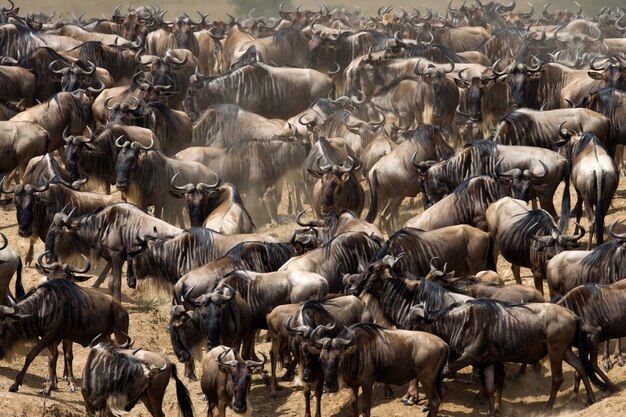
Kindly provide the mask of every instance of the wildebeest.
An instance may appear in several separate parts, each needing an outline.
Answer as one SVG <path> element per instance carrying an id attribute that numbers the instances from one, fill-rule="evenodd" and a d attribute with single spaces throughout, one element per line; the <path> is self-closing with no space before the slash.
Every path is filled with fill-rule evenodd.
<path id="1" fill-rule="evenodd" d="M 518 305 L 511 305 L 497 301 L 485 299 L 475 299 L 463 303 L 453 304 L 442 309 L 426 303 L 415 306 L 408 318 L 417 328 L 434 333 L 439 336 L 450 345 L 451 361 L 448 365 L 446 376 L 453 376 L 459 370 L 470 365 L 477 367 L 484 373 L 484 387 L 489 400 L 489 413 L 491 417 L 498 414 L 505 374 L 503 362 L 526 363 L 533 363 L 549 355 L 552 378 L 551 392 L 546 406 L 548 410 L 552 409 L 559 388 L 563 382 L 562 365 L 563 359 L 575 369 L 582 378 L 587 392 L 587 401 L 592 404 L 595 400 L 589 379 L 599 388 L 607 390 L 615 387 L 599 380 L 593 367 L 588 359 L 582 335 L 580 320 L 574 313 L 563 307 L 547 303 L 530 303 Z M 575 356 L 570 348 L 575 345 L 579 351 L 579 357 Z"/>
<path id="2" fill-rule="evenodd" d="M 604 241 L 604 220 L 619 183 L 619 174 L 614 160 L 592 132 L 583 132 L 579 134 L 567 130 L 560 133 L 566 145 L 565 150 L 572 165 L 572 182 L 577 194 L 577 202 L 575 208 L 577 222 L 581 219 L 583 206 L 588 220 L 589 238 L 587 248 L 590 251 L 595 231 L 596 243 L 600 246 Z"/>
<path id="3" fill-rule="evenodd" d="M 49 149 L 51 140 L 48 131 L 36 123 L 26 122 L 0 121 L 0 173 L 9 173 L 17 168 L 24 172 L 29 161 L 36 156 L 45 154 Z"/>
<path id="4" fill-rule="evenodd" d="M 140 399 L 153 417 L 161 417 L 165 415 L 162 409 L 162 404 L 167 386 L 171 377 L 175 381 L 177 401 L 182 417 L 193 417 L 193 406 L 187 389 L 177 375 L 176 367 L 166 358 L 159 354 L 141 349 L 118 348 L 106 342 L 101 342 L 92 348 L 87 358 L 83 373 L 83 385 L 81 390 L 87 413 L 94 415 L 102 411 L 120 415 L 132 409 Z"/>
<path id="5" fill-rule="evenodd" d="M 185 375 L 191 380 L 196 380 L 195 371 L 195 359 L 199 358 L 202 346 L 206 346 L 208 351 L 219 345 L 229 346 L 239 351 L 243 341 L 244 357 L 248 357 L 253 343 L 254 334 L 250 333 L 252 314 L 250 307 L 234 289 L 225 287 L 218 291 L 212 291 L 194 299 L 188 296 L 184 300 L 184 304 L 172 306 L 169 324 L 169 332 L 174 352 L 179 360 L 185 364 Z M 193 307 L 193 310 L 187 310 L 187 305 Z"/>
<path id="6" fill-rule="evenodd" d="M 519 268 L 522 266 L 530 268 L 534 279 L 535 288 L 543 294 L 543 280 L 546 276 L 547 263 L 555 256 L 562 251 L 577 247 L 577 241 L 584 236 L 586 230 L 582 229 L 578 235 L 566 235 L 556 225 L 552 217 L 544 209 L 531 210 L 524 201 L 514 199 L 506 197 L 490 205 L 486 213 L 487 226 L 493 245 L 492 252 L 495 260 L 500 252 L 506 260 L 512 263 L 513 274 L 517 283 L 521 284 L 520 272 Z"/>
<path id="7" fill-rule="evenodd" d="M 608 354 L 608 340 L 626 336 L 623 324 L 626 319 L 623 302 L 626 296 L 626 280 L 621 280 L 611 284 L 603 285 L 592 283 L 581 285 L 569 291 L 563 296 L 558 298 L 557 304 L 567 308 L 581 318 L 584 333 L 589 343 L 590 360 L 596 371 L 607 385 L 610 381 L 597 364 L 600 342 L 607 341 L 604 360 L 604 367 L 607 371 L 613 367 Z M 624 362 L 620 353 L 617 360 Z"/>
<path id="8" fill-rule="evenodd" d="M 194 184 L 190 183 L 183 186 L 178 186 L 174 184 L 177 174 L 172 179 L 170 193 L 176 197 L 183 197 L 192 227 L 203 227 L 211 229 L 223 234 L 230 234 L 253 233 L 255 226 L 251 217 L 245 207 L 237 189 L 231 184 L 221 184 L 220 178 L 215 174 L 215 182 L 210 184 L 202 183 Z"/>
<path id="9" fill-rule="evenodd" d="M 107 337 L 114 332 L 116 340 L 125 340 L 124 334 L 128 331 L 128 314 L 118 301 L 93 289 L 80 287 L 66 279 L 55 279 L 39 286 L 35 292 L 10 307 L 0 305 L 0 315 L 2 331 L 2 339 L 0 343 L 0 356 L 4 359 L 10 359 L 14 357 L 16 349 L 25 344 L 34 343 L 34 347 L 29 351 L 21 371 L 16 375 L 14 384 L 8 389 L 14 393 L 19 389 L 29 365 L 45 347 L 55 356 L 57 346 L 61 340 L 66 340 L 86 346 L 97 336 L 101 334 Z M 52 363 L 49 363 L 49 376 L 50 384 L 47 389 L 48 395 L 56 380 L 56 373 Z M 73 377 L 70 370 L 70 382 L 73 383 Z"/>
<path id="10" fill-rule="evenodd" d="M 269 118 L 281 118 L 285 120 L 307 108 L 312 101 L 319 98 L 328 97 L 333 87 L 333 82 L 330 77 L 312 69 L 288 68 L 277 68 L 261 63 L 254 63 L 228 72 L 216 77 L 209 77 L 203 80 L 198 74 L 188 90 L 185 104 L 187 112 L 197 115 L 212 104 L 223 103 L 230 103 L 237 104 L 245 109 Z"/>
<path id="11" fill-rule="evenodd" d="M 102 258 L 111 263 L 112 271 L 112 276 L 109 280 L 109 288 L 114 298 L 121 299 L 121 269 L 129 253 L 137 249 L 136 237 L 148 234 L 160 236 L 172 236 L 180 234 L 182 230 L 165 222 L 147 214 L 135 206 L 125 203 L 119 203 L 97 209 L 79 217 L 72 217 L 62 213 L 56 214 L 46 237 L 45 248 L 55 258 L 65 259 L 78 254 L 86 254 L 92 258 Z"/>
<path id="12" fill-rule="evenodd" d="M 226 407 L 231 408 L 237 415 L 250 415 L 253 411 L 248 399 L 251 383 L 251 378 L 253 374 L 261 373 L 266 360 L 265 355 L 263 361 L 243 360 L 237 351 L 224 346 L 217 346 L 204 355 L 202 363 L 203 371 L 200 385 L 208 400 L 208 416 L 213 416 L 213 409 L 218 408 L 218 417 L 226 417 Z"/>
<path id="13" fill-rule="evenodd" d="M 614 231 L 617 220 L 609 226 L 607 231 L 613 239 L 598 246 L 592 250 L 582 251 L 565 251 L 557 255 L 549 261 L 546 267 L 546 277 L 551 298 L 557 295 L 563 295 L 574 288 L 587 283 L 610 284 L 626 276 L 626 258 L 624 254 L 625 249 L 623 245 L 626 240 L 626 234 L 619 234 Z"/>
<path id="14" fill-rule="evenodd" d="M 408 227 L 400 230 L 393 234 L 384 244 L 372 260 L 381 260 L 387 255 L 396 256 L 405 253 L 398 265 L 399 269 L 417 276 L 425 276 L 430 270 L 430 262 L 432 258 L 437 257 L 448 264 L 450 269 L 461 275 L 470 275 L 486 269 L 495 270 L 495 264 L 491 258 L 489 237 L 487 233 L 467 225 L 454 225 L 430 231 L 424 231 Z"/>
<path id="15" fill-rule="evenodd" d="M 324 386 L 329 392 L 338 392 L 340 381 L 352 390 L 351 397 L 353 416 L 358 417 L 358 391 L 360 387 L 363 392 L 363 416 L 369 417 L 372 403 L 372 386 L 375 381 L 391 384 L 404 384 L 416 378 L 422 385 L 428 399 L 429 417 L 436 417 L 444 393 L 443 374 L 450 350 L 444 341 L 432 334 L 405 330 L 388 330 L 373 324 L 359 323 L 343 329 L 336 337 L 326 337 L 314 334 L 312 347 L 314 352 L 319 352 L 323 370 Z"/>
<path id="16" fill-rule="evenodd" d="M 127 284 L 134 289 L 137 280 L 149 280 L 149 283 L 168 290 L 186 273 L 221 257 L 238 244 L 244 242 L 252 242 L 277 243 L 276 239 L 268 235 L 258 234 L 246 234 L 224 235 L 202 227 L 187 229 L 174 236 L 167 236 L 156 239 L 152 245 L 148 245 L 147 240 L 153 237 L 139 235 L 136 243 L 137 247 L 128 254 Z"/>
<path id="17" fill-rule="evenodd" d="M 174 288 L 174 298 L 177 303 L 182 303 L 182 298 L 185 293 L 187 297 L 199 297 L 208 292 L 212 292 L 221 279 L 227 274 L 236 270 L 250 270 L 258 272 L 269 272 L 278 270 L 293 254 L 293 249 L 291 245 L 280 243 L 250 242 L 243 242 L 230 249 L 224 256 L 201 267 L 193 269 L 179 279 Z"/>
<path id="18" fill-rule="evenodd" d="M 281 267 L 279 271 L 307 271 L 319 274 L 327 279 L 330 294 L 341 292 L 343 275 L 347 273 L 356 273 L 360 266 L 367 265 L 370 260 L 380 248 L 380 239 L 375 236 L 369 236 L 362 232 L 348 232 L 337 236 L 321 247 L 310 251 L 302 255 L 293 257 Z"/>
<path id="19" fill-rule="evenodd" d="M 305 417 L 310 417 L 310 394 L 313 387 L 317 400 L 315 417 L 321 417 L 321 397 L 323 393 L 324 376 L 320 364 L 320 356 L 310 350 L 311 343 L 310 338 L 314 332 L 318 333 L 323 330 L 325 336 L 330 337 L 336 336 L 343 327 L 362 322 L 371 322 L 371 316 L 364 303 L 354 296 L 344 296 L 323 301 L 315 300 L 310 300 L 304 303 L 288 320 L 284 325 L 289 334 L 289 345 L 296 349 L 295 353 L 300 363 L 301 379 L 304 385 L 305 409 Z M 274 389 L 277 385 L 275 375 L 275 358 L 272 363 L 272 375 L 274 383 L 271 394 L 275 395 Z"/>

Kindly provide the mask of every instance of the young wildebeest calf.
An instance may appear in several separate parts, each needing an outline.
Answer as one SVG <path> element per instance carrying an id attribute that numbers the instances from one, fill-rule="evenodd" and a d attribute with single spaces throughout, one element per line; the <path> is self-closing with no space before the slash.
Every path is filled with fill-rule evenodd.
<path id="1" fill-rule="evenodd" d="M 314 339 L 308 349 L 320 354 L 324 378 L 324 388 L 330 392 L 338 392 L 340 380 L 352 390 L 351 397 L 353 416 L 358 417 L 358 389 L 363 388 L 363 416 L 369 417 L 372 404 L 372 387 L 374 382 L 399 385 L 407 383 L 417 378 L 422 385 L 428 399 L 429 409 L 428 417 L 437 417 L 444 389 L 443 371 L 449 355 L 449 349 L 445 342 L 438 337 L 428 333 L 404 330 L 387 330 L 377 325 L 366 323 L 359 323 L 343 329 L 335 338 L 313 336 Z"/>
<path id="2" fill-rule="evenodd" d="M 175 380 L 177 398 L 182 417 L 193 417 L 192 403 L 186 388 L 178 378 L 176 367 L 161 355 L 152 352 L 139 349 L 119 349 L 107 343 L 99 343 L 90 352 L 84 367 L 82 393 L 88 415 L 92 415 L 102 410 L 107 410 L 114 415 L 121 415 L 131 410 L 139 400 L 143 402 L 150 414 L 154 417 L 163 417 L 162 402 L 170 377 Z"/>
<path id="3" fill-rule="evenodd" d="M 568 155 L 572 165 L 572 181 L 577 194 L 577 202 L 575 208 L 577 222 L 581 219 L 583 202 L 588 221 L 589 237 L 587 249 L 591 249 L 593 237 L 595 231 L 597 245 L 604 242 L 604 219 L 619 182 L 619 176 L 615 162 L 592 132 L 585 132 L 578 135 L 572 131 L 564 130 L 560 135 L 565 139 L 558 144 L 570 144 L 565 151 Z"/>
<path id="4" fill-rule="evenodd" d="M 250 360 L 244 361 L 237 352 L 224 346 L 219 346 L 206 353 L 203 359 L 203 372 L 201 382 L 201 387 L 208 400 L 208 417 L 213 416 L 213 408 L 218 407 L 218 417 L 225 417 L 226 406 L 230 407 L 236 414 L 251 415 L 252 409 L 247 398 L 250 390 L 252 374 L 261 373 L 266 360 L 265 355 L 263 361 L 259 362 Z"/>

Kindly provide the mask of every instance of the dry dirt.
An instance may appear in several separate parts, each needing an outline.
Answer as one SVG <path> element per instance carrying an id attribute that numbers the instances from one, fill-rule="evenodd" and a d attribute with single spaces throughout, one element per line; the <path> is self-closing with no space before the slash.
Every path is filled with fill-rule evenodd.
<path id="1" fill-rule="evenodd" d="M 23 363 L 23 358 L 15 363 L 0 362 L 0 416 L 46 416 L 69 417 L 85 415 L 81 393 L 70 393 L 67 385 L 61 381 L 58 391 L 53 392 L 51 398 L 45 398 L 40 394 L 46 373 L 46 356 L 40 356 L 32 364 L 18 393 L 9 393 L 8 388 Z M 130 333 L 135 341 L 135 346 L 165 354 L 176 364 L 167 331 L 170 298 L 165 295 L 156 297 L 123 288 L 124 306 L 130 313 Z M 549 394 L 550 372 L 544 363 L 540 374 L 531 371 L 517 379 L 512 378 L 518 366 L 509 365 L 502 403 L 503 416 L 521 416 L 542 415 Z M 554 415 L 583 417 L 626 416 L 626 394 L 617 394 L 607 398 L 607 393 L 597 392 L 598 402 L 591 407 L 586 407 L 584 388 L 578 396 L 573 395 L 573 371 L 565 364 L 565 379 L 556 401 Z M 303 397 L 299 386 L 287 382 L 274 400 L 269 397 L 269 390 L 259 377 L 253 381 L 251 396 L 255 416 L 302 416 L 304 412 Z M 454 380 L 447 380 L 448 391 L 440 411 L 441 416 L 467 417 L 487 414 L 487 401 L 478 394 L 478 385 L 470 380 L 469 370 L 465 370 Z M 418 406 L 406 407 L 397 399 L 404 394 L 406 387 L 395 387 L 395 399 L 382 398 L 382 387 L 377 385 L 374 390 L 372 416 L 423 416 L 422 403 Z M 8 236 L 10 245 L 17 248 L 23 256 L 26 252 L 28 241 L 17 236 L 14 206 L 9 206 L 0 211 L 0 230 Z M 348 390 L 336 394 L 323 396 L 322 413 L 324 417 L 351 416 L 351 409 Z M 623 178 L 606 223 L 619 219 L 624 219 L 626 182 Z M 206 405 L 198 382 L 184 381 L 191 393 L 196 415 L 206 415 Z M 285 241 L 293 227 L 292 218 L 283 213 L 287 224 L 272 228 L 266 227 L 260 232 L 273 233 Z M 163 408 L 166 416 L 178 416 L 173 384 L 169 385 Z M 75 356 L 74 365 L 80 387 L 80 376 L 89 349 L 75 346 L 74 351 Z M 25 289 L 35 286 L 40 278 L 33 266 L 24 269 Z M 622 389 L 626 387 L 626 368 L 617 367 L 608 374 Z M 418 207 L 409 207 L 406 201 L 402 208 L 402 223 L 422 209 Z M 144 406 L 140 403 L 131 411 L 130 416 L 149 416 Z M 512 279 L 506 262 L 500 259 L 498 267 L 507 280 Z M 525 284 L 532 285 L 532 279 L 528 270 L 522 270 Z M 257 350 L 268 353 L 269 343 L 257 343 Z M 43 244 L 37 241 L 35 255 L 41 253 Z M 561 194 L 560 190 L 554 200 L 560 202 Z M 181 375 L 183 368 L 179 363 L 178 368 Z M 59 365 L 58 374 L 63 372 Z"/>

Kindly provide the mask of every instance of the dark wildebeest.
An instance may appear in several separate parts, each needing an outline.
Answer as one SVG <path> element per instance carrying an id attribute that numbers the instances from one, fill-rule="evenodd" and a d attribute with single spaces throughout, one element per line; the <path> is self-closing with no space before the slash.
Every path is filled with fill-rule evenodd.
<path id="1" fill-rule="evenodd" d="M 313 388 L 317 398 L 316 417 L 321 417 L 321 397 L 323 393 L 324 376 L 321 368 L 319 355 L 310 351 L 311 343 L 309 339 L 314 331 L 320 332 L 319 326 L 323 327 L 325 336 L 332 337 L 336 336 L 343 327 L 362 322 L 371 322 L 371 316 L 364 303 L 354 296 L 344 296 L 323 301 L 311 300 L 304 303 L 287 321 L 284 325 L 289 335 L 289 343 L 300 363 L 301 379 L 304 385 L 305 409 L 305 417 L 311 417 L 310 406 L 310 395 Z M 276 356 L 279 352 L 272 352 L 273 357 L 272 362 L 272 396 L 275 396 L 275 389 L 279 389 L 275 376 Z"/>
<path id="2" fill-rule="evenodd" d="M 34 343 L 34 347 L 28 353 L 24 365 L 9 389 L 13 393 L 19 389 L 29 365 L 44 348 L 48 348 L 52 355 L 49 365 L 49 377 L 50 383 L 46 391 L 47 395 L 54 388 L 56 381 L 56 368 L 57 346 L 63 339 L 86 346 L 97 336 L 102 334 L 108 337 L 114 332 L 117 340 L 124 340 L 128 327 L 128 314 L 118 301 L 93 289 L 80 287 L 66 279 L 54 279 L 39 286 L 34 293 L 10 307 L 0 306 L 1 333 L 0 348 L 0 356 L 5 359 L 11 359 L 19 347 L 29 343 Z M 70 365 L 69 371 L 70 385 L 74 383 Z M 67 361 L 72 362 L 71 356 Z"/>
<path id="3" fill-rule="evenodd" d="M 340 293 L 343 287 L 342 280 L 345 273 L 356 273 L 360 267 L 367 264 L 380 248 L 381 240 L 375 236 L 369 236 L 362 232 L 348 232 L 337 236 L 321 247 L 310 251 L 302 255 L 293 257 L 281 267 L 279 271 L 307 271 L 319 274 L 327 279 L 330 293 Z"/>
<path id="4" fill-rule="evenodd" d="M 598 387 L 604 390 L 611 390 L 615 387 L 600 380 L 588 358 L 582 333 L 582 323 L 574 313 L 563 307 L 547 303 L 532 303 L 513 305 L 487 299 L 475 299 L 442 308 L 427 302 L 413 307 L 408 319 L 415 327 L 437 334 L 450 345 L 451 359 L 445 376 L 454 376 L 457 371 L 467 366 L 472 365 L 479 368 L 483 377 L 483 386 L 489 399 L 489 416 L 498 415 L 505 376 L 504 362 L 533 363 L 549 355 L 552 380 L 550 396 L 546 408 L 552 409 L 558 391 L 563 381 L 562 361 L 566 361 L 583 379 L 587 393 L 587 401 L 592 404 L 595 400 L 589 379 Z M 570 348 L 575 345 L 580 353 L 578 358 Z"/>
<path id="5" fill-rule="evenodd" d="M 309 174 L 318 179 L 314 187 L 312 203 L 314 212 L 318 218 L 325 217 L 333 211 L 352 210 L 359 216 L 364 207 L 364 192 L 362 187 L 356 177 L 354 172 L 361 168 L 361 162 L 350 157 L 340 163 L 331 159 L 323 154 L 318 160 L 316 169 L 308 169 Z M 319 141 L 327 141 L 322 136 Z"/>
<path id="6" fill-rule="evenodd" d="M 250 307 L 237 292 L 230 288 L 226 287 L 219 291 L 209 292 L 195 299 L 188 297 L 184 299 L 184 304 L 172 306 L 169 325 L 169 332 L 174 351 L 179 361 L 185 364 L 185 376 L 191 380 L 196 380 L 195 371 L 195 360 L 201 358 L 202 346 L 206 346 L 208 351 L 219 345 L 229 346 L 239 351 L 243 341 L 243 348 L 244 356 L 248 357 L 253 341 L 254 334 L 250 332 L 252 313 Z M 194 310 L 188 310 L 186 305 L 193 306 Z"/>
<path id="7" fill-rule="evenodd" d="M 579 222 L 584 208 L 588 222 L 589 236 L 587 250 L 591 249 L 593 238 L 595 232 L 597 245 L 601 245 L 604 241 L 604 221 L 610 205 L 619 184 L 619 174 L 613 158 L 609 154 L 606 149 L 592 132 L 576 133 L 570 130 L 566 130 L 560 133 L 563 140 L 564 150 L 572 166 L 572 183 L 577 194 L 577 202 L 574 210 L 576 214 L 576 220 Z"/>
<path id="8" fill-rule="evenodd" d="M 495 270 L 495 263 L 491 258 L 489 237 L 487 233 L 467 225 L 456 225 L 430 231 L 408 228 L 404 228 L 395 233 L 385 242 L 380 250 L 372 260 L 381 260 L 387 255 L 394 255 L 405 254 L 398 265 L 399 269 L 417 276 L 425 276 L 430 270 L 430 262 L 432 258 L 437 257 L 448 264 L 450 269 L 461 275 L 470 275 L 488 269 Z"/>
<path id="9" fill-rule="evenodd" d="M 535 287 L 543 294 L 543 280 L 546 276 L 547 263 L 560 252 L 577 247 L 577 241 L 584 236 L 585 230 L 581 228 L 581 232 L 576 235 L 565 235 L 562 230 L 558 228 L 553 219 L 546 211 L 541 209 L 535 210 L 529 209 L 526 202 L 506 197 L 490 205 L 486 212 L 487 227 L 492 244 L 492 253 L 493 259 L 497 259 L 498 252 L 508 261 L 512 263 L 512 270 L 517 283 L 521 285 L 520 266 L 530 268 L 533 275 Z"/>
<path id="10" fill-rule="evenodd" d="M 252 415 L 253 411 L 248 399 L 251 383 L 252 374 L 259 374 L 263 372 L 263 367 L 266 361 L 265 355 L 263 361 L 243 360 L 237 351 L 225 346 L 217 346 L 204 355 L 202 363 L 203 371 L 200 385 L 208 401 L 208 416 L 212 417 L 214 408 L 218 408 L 218 417 L 226 417 L 226 407 L 229 407 L 238 415 Z"/>
<path id="11" fill-rule="evenodd" d="M 155 234 L 159 237 L 179 235 L 183 230 L 147 214 L 135 206 L 125 203 L 120 203 L 97 209 L 84 215 L 74 218 L 62 213 L 56 214 L 46 237 L 45 248 L 54 257 L 63 259 L 80 254 L 86 254 L 94 259 L 102 258 L 111 263 L 112 271 L 112 276 L 109 280 L 109 288 L 114 298 L 121 299 L 121 281 L 122 267 L 129 253 L 137 250 L 137 244 L 136 237 L 148 234 Z"/>
<path id="12" fill-rule="evenodd" d="M 260 63 L 254 63 L 230 71 L 216 77 L 208 77 L 204 79 L 198 74 L 187 92 L 185 107 L 193 120 L 209 106 L 219 103 L 229 103 L 236 104 L 247 110 L 269 118 L 280 118 L 284 120 L 306 109 L 315 99 L 328 97 L 333 89 L 333 82 L 330 77 L 313 69 L 287 68 L 279 68 Z"/>
<path id="13" fill-rule="evenodd" d="M 436 417 L 444 393 L 443 372 L 451 350 L 444 341 L 432 334 L 406 330 L 388 330 L 374 324 L 366 323 L 359 323 L 343 329 L 336 337 L 328 337 L 318 331 L 311 335 L 312 342 L 309 349 L 319 354 L 323 371 L 324 387 L 330 392 L 338 392 L 340 381 L 351 390 L 352 416 L 358 417 L 358 391 L 360 387 L 363 392 L 363 416 L 369 417 L 372 404 L 372 387 L 374 382 L 400 385 L 416 379 L 421 383 L 428 399 L 429 417 Z"/>
<path id="14" fill-rule="evenodd" d="M 488 175 L 495 178 L 513 179 L 516 198 L 527 200 L 537 195 L 542 207 L 556 218 L 557 214 L 553 201 L 555 192 L 561 181 L 564 181 L 568 191 L 569 187 L 570 168 L 567 159 L 551 150 L 528 146 L 516 146 L 504 145 L 488 140 L 479 140 L 467 144 L 456 156 L 435 164 L 427 161 L 418 163 L 416 167 L 422 178 L 422 186 L 427 202 L 434 203 L 453 191 L 464 180 L 480 175 Z M 570 207 L 569 192 L 565 192 L 561 201 L 562 222 L 567 222 Z"/>
<path id="15" fill-rule="evenodd" d="M 96 415 L 101 411 L 120 415 L 129 411 L 141 400 L 152 417 L 161 417 L 165 416 L 162 405 L 167 386 L 171 377 L 175 381 L 177 401 L 182 417 L 193 417 L 193 409 L 192 402 L 186 387 L 178 377 L 175 365 L 162 355 L 141 349 L 128 349 L 129 345 L 117 347 L 105 342 L 101 342 L 94 346 L 87 357 L 82 378 L 83 384 L 81 390 L 86 410 L 89 415 Z"/>
<path id="16" fill-rule="evenodd" d="M 238 244 L 244 242 L 251 242 L 278 243 L 276 239 L 268 235 L 256 234 L 223 235 L 206 228 L 200 227 L 187 229 L 177 235 L 158 238 L 152 245 L 148 245 L 147 240 L 154 238 L 141 235 L 137 236 L 137 248 L 128 253 L 127 282 L 130 288 L 135 288 L 137 280 L 149 280 L 147 284 L 152 284 L 169 292 L 174 284 L 185 274 L 194 269 L 202 266 L 221 257 Z"/>
<path id="17" fill-rule="evenodd" d="M 253 233 L 255 226 L 245 207 L 237 189 L 231 184 L 221 184 L 221 180 L 216 174 L 215 182 L 210 184 L 200 183 L 195 184 L 191 183 L 181 186 L 174 185 L 178 172 L 172 179 L 170 192 L 174 197 L 184 198 L 191 225 L 191 227 L 205 227 L 223 234 L 230 234 Z"/>
<path id="18" fill-rule="evenodd" d="M 598 91 L 583 99 L 581 106 L 585 107 L 604 115 L 610 120 L 610 128 L 609 141 L 605 143 L 605 147 L 610 155 L 619 154 L 619 150 L 615 148 L 617 144 L 626 145 L 626 91 L 619 90 L 612 88 L 598 89 Z M 623 149 L 621 153 L 623 156 Z"/>
<path id="19" fill-rule="evenodd" d="M 199 297 L 206 293 L 212 292 L 221 279 L 227 274 L 239 269 L 260 272 L 269 272 L 278 270 L 293 254 L 293 249 L 290 245 L 281 243 L 248 242 L 244 242 L 235 246 L 222 257 L 203 266 L 192 270 L 180 278 L 174 287 L 174 298 L 177 304 L 182 303 L 182 298 L 185 293 L 187 297 Z"/>
<path id="20" fill-rule="evenodd" d="M 590 361 L 605 383 L 610 384 L 610 380 L 600 369 L 597 362 L 600 342 L 607 341 L 604 356 L 604 370 L 609 371 L 613 366 L 609 354 L 608 340 L 626 336 L 624 324 L 626 317 L 626 311 L 624 311 L 624 301 L 626 297 L 626 280 L 622 280 L 606 285 L 591 283 L 581 285 L 571 290 L 561 297 L 557 296 L 557 304 L 567 308 L 575 313 L 582 321 L 583 330 L 589 343 Z M 619 343 L 616 352 L 616 358 L 619 364 L 623 365 L 624 358 L 619 354 Z M 577 392 L 579 382 L 577 379 L 575 387 Z"/>
<path id="21" fill-rule="evenodd" d="M 14 249 L 8 247 L 8 240 L 4 234 L 0 232 L 0 236 L 4 242 L 0 246 L 0 299 L 2 304 L 6 303 L 7 297 L 9 293 L 9 285 L 12 278 L 16 273 L 15 292 L 15 297 L 20 300 L 24 295 L 24 289 L 22 285 L 22 263 L 21 259 Z"/>

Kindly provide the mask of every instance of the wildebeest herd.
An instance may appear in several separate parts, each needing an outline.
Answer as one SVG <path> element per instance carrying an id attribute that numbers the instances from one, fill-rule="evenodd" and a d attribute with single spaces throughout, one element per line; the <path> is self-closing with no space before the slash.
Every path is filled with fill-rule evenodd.
<path id="1" fill-rule="evenodd" d="M 459 370 L 471 366 L 493 417 L 499 414 L 507 363 L 537 366 L 546 356 L 552 383 L 546 410 L 552 409 L 563 380 L 563 361 L 575 370 L 575 391 L 583 382 L 588 403 L 595 402 L 594 388 L 610 392 L 619 389 L 607 375 L 615 362 L 624 366 L 618 338 L 626 336 L 626 235 L 616 221 L 605 228 L 605 218 L 618 188 L 626 138 L 626 9 L 605 7 L 593 14 L 544 7 L 542 14 L 517 10 L 515 4 L 468 2 L 439 11 L 382 7 L 371 17 L 356 9 L 278 10 L 279 17 L 253 17 L 211 21 L 207 15 L 172 17 L 158 7 L 116 8 L 110 19 L 58 18 L 40 13 L 23 16 L 12 1 L 0 8 L 0 165 L 2 201 L 16 213 L 18 236 L 31 239 L 28 251 L 20 257 L 3 234 L 0 256 L 0 358 L 9 360 L 26 351 L 25 363 L 8 390 L 17 392 L 34 357 L 49 351 L 46 396 L 58 388 L 56 365 L 62 343 L 65 378 L 75 392 L 72 345 L 90 346 L 80 386 L 87 414 L 122 415 L 141 401 L 152 416 L 163 416 L 162 403 L 169 380 L 173 378 L 180 413 L 187 417 L 195 413 L 186 385 L 199 383 L 211 414 L 249 414 L 254 406 L 248 397 L 253 380 L 263 378 L 272 397 L 281 389 L 276 367 L 285 367 L 287 380 L 298 374 L 303 387 L 305 417 L 321 417 L 323 393 L 350 388 L 353 415 L 371 415 L 374 382 L 389 396 L 393 385 L 411 384 L 402 401 L 414 405 L 423 391 L 429 416 L 437 416 L 441 404 L 456 394 L 445 385 Z M 123 273 L 128 287 L 161 292 L 172 302 L 169 324 L 161 326 L 185 372 L 181 380 L 175 364 L 162 354 L 133 346 L 133 336 L 149 330 L 129 327 L 129 313 L 122 304 Z M 263 225 L 288 225 L 298 223 L 288 242 L 254 230 Z M 401 225 L 400 204 L 420 194 L 424 210 Z M 22 268 L 34 262 L 42 283 L 26 292 L 21 282 Z M 499 254 L 510 263 L 516 283 L 505 284 L 495 269 Z M 255 348 L 260 330 L 272 344 L 267 355 Z M 535 288 L 522 285 L 520 267 L 530 268 Z M 100 271 L 90 288 L 84 275 L 97 263 Z M 34 254 L 37 237 L 45 244 L 42 253 Z M 575 250 L 587 233 L 587 250 Z M 611 359 L 608 340 L 618 339 Z M 601 345 L 605 350 L 601 366 L 597 363 Z M 553 201 L 562 182 L 562 199 Z M 109 291 L 96 289 L 107 279 Z M 577 197 L 572 208 L 570 186 Z"/>

